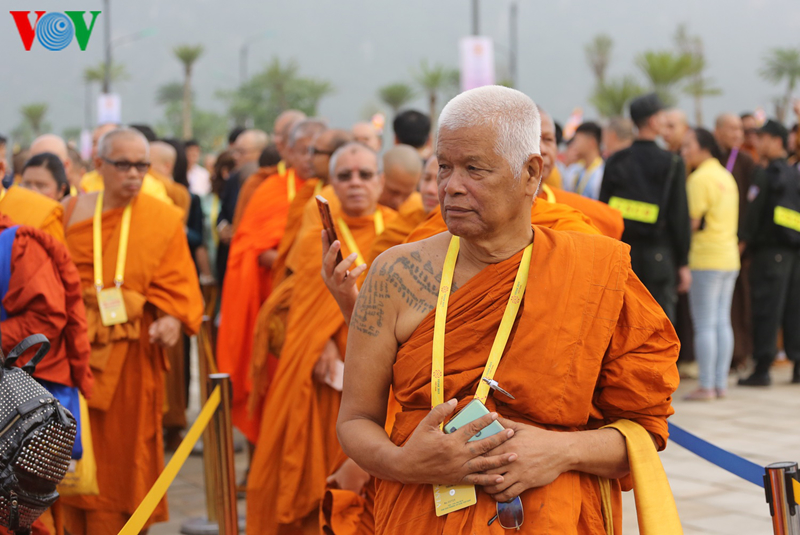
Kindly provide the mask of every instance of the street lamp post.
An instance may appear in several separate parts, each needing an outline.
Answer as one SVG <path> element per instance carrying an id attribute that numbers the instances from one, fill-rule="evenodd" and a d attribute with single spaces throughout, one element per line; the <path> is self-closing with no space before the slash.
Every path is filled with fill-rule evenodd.
<path id="1" fill-rule="evenodd" d="M 517 22 L 518 18 L 518 4 L 517 0 L 512 0 L 510 5 L 509 18 L 509 74 L 515 88 L 518 86 L 517 70 L 518 48 L 518 34 L 517 32 L 518 26 Z"/>
<path id="2" fill-rule="evenodd" d="M 273 32 L 270 30 L 248 37 L 243 43 L 240 49 L 239 60 L 240 87 L 242 85 L 247 81 L 248 77 L 247 67 L 249 46 L 256 42 L 267 37 L 271 36 Z"/>
<path id="3" fill-rule="evenodd" d="M 479 0 L 472 0 L 472 34 L 477 37 L 480 33 L 479 16 Z"/>
<path id="4" fill-rule="evenodd" d="M 110 0 L 103 0 L 105 17 L 105 31 L 104 35 L 105 39 L 105 64 L 103 84 L 103 93 L 106 94 L 110 93 L 110 74 L 112 60 L 111 51 L 111 36 Z"/>

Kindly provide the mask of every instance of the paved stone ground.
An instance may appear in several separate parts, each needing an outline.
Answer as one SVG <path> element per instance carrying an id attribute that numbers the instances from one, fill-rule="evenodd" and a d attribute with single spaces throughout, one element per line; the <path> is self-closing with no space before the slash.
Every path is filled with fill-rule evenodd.
<path id="1" fill-rule="evenodd" d="M 708 402 L 683 402 L 680 397 L 696 387 L 696 381 L 684 380 L 676 397 L 673 422 L 721 447 L 762 465 L 778 461 L 800 461 L 800 386 L 788 384 L 791 368 L 781 367 L 773 372 L 775 386 L 762 389 L 746 389 L 732 385 L 727 400 Z M 670 444 L 661 456 L 675 496 L 686 535 L 710 534 L 751 535 L 772 534 L 768 507 L 765 502 L 763 490 L 712 465 L 674 444 Z M 191 457 L 168 492 L 172 521 L 151 528 L 151 535 L 178 534 L 182 523 L 189 517 L 203 515 L 204 509 L 201 457 Z M 624 534 L 638 534 L 633 494 L 626 493 L 624 499 Z M 238 469 L 243 469 L 246 462 L 244 454 L 238 454 L 236 460 Z M 239 512 L 244 513 L 244 501 L 239 501 Z"/>

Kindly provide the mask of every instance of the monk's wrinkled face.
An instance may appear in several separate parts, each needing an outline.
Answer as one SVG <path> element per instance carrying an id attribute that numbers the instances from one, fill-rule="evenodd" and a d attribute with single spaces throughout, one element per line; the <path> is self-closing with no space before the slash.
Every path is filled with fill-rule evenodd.
<path id="1" fill-rule="evenodd" d="M 497 232 L 505 225 L 518 219 L 523 211 L 530 217 L 530 201 L 541 177 L 542 157 L 533 154 L 517 179 L 509 161 L 494 150 L 497 135 L 491 125 L 479 126 L 456 128 L 440 128 L 437 146 L 437 156 L 439 164 L 438 181 L 439 201 L 444 219 L 451 233 L 461 237 L 477 239 Z"/>
<path id="2" fill-rule="evenodd" d="M 335 172 L 330 178 L 332 185 L 344 211 L 348 216 L 354 217 L 365 216 L 374 213 L 383 188 L 383 177 L 378 171 L 378 163 L 376 155 L 366 148 L 353 147 L 340 154 L 337 158 Z"/>
<path id="3" fill-rule="evenodd" d="M 59 187 L 58 183 L 49 170 L 45 167 L 27 167 L 23 173 L 20 186 L 31 190 L 46 196 L 54 200 L 59 201 L 64 197 L 66 186 Z"/>
<path id="4" fill-rule="evenodd" d="M 314 168 L 312 160 L 313 158 L 310 149 L 316 135 L 316 131 L 313 135 L 309 135 L 297 138 L 293 146 L 290 147 L 287 152 L 289 162 L 294 169 L 296 174 L 299 178 L 304 180 L 314 177 Z"/>
<path id="5" fill-rule="evenodd" d="M 425 213 L 427 214 L 434 210 L 439 204 L 437 177 L 439 165 L 438 160 L 434 155 L 426 162 L 420 182 L 419 190 L 422 198 L 423 206 Z"/>
<path id="6" fill-rule="evenodd" d="M 119 136 L 111 141 L 111 148 L 106 155 L 97 157 L 95 161 L 95 168 L 103 178 L 106 193 L 109 197 L 113 196 L 119 199 L 133 199 L 140 191 L 144 176 L 150 166 L 148 144 L 138 136 Z"/>
<path id="7" fill-rule="evenodd" d="M 543 173 L 542 171 L 543 180 L 547 180 L 555 166 L 558 150 L 555 126 L 551 117 L 546 114 L 541 114 L 541 129 L 540 150 L 543 162 Z"/>
<path id="8" fill-rule="evenodd" d="M 396 165 L 384 170 L 384 184 L 383 191 L 379 200 L 379 204 L 397 210 L 417 188 L 420 178 L 419 173 L 413 173 L 401 166 Z"/>

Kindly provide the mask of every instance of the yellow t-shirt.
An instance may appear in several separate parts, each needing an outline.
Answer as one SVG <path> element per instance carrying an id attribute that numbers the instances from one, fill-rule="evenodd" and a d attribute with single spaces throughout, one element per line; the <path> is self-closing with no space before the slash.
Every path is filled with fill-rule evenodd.
<path id="1" fill-rule="evenodd" d="M 149 173 L 144 176 L 140 192 L 172 205 L 174 204 L 168 195 L 165 185 Z M 104 184 L 102 176 L 96 171 L 90 171 L 83 176 L 80 183 L 80 188 L 83 192 L 88 193 L 104 190 Z"/>
<path id="2" fill-rule="evenodd" d="M 689 268 L 696 270 L 709 270 L 734 271 L 740 269 L 740 259 L 738 247 L 738 210 L 739 204 L 738 187 L 732 175 L 714 158 L 708 158 L 687 178 L 687 194 L 690 218 L 695 219 L 705 219 L 704 227 L 693 234 L 689 256 Z"/>

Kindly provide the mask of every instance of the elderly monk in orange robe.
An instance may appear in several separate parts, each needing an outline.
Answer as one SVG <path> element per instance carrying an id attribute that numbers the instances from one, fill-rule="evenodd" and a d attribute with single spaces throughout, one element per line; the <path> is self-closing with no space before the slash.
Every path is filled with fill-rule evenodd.
<path id="1" fill-rule="evenodd" d="M 341 451 L 334 431 L 340 393 L 335 387 L 337 370 L 342 364 L 347 328 L 338 306 L 321 279 L 322 248 L 320 242 L 321 222 L 316 228 L 305 233 L 295 248 L 308 257 L 308 262 L 298 264 L 293 277 L 296 282 L 287 321 L 286 336 L 277 373 L 270 388 L 264 410 L 264 418 L 248 482 L 248 531 L 262 535 L 282 533 L 319 533 L 318 509 L 325 490 L 326 481 Z M 351 262 L 368 250 L 383 225 L 389 223 L 394 215 L 392 210 L 377 206 L 383 180 L 378 171 L 377 155 L 363 144 L 351 143 L 340 148 L 332 157 L 331 183 L 342 206 L 332 211 L 338 234 L 345 243 L 343 248 Z M 345 238 L 349 231 L 354 241 Z"/>
<path id="2" fill-rule="evenodd" d="M 116 535 L 138 506 L 164 468 L 162 437 L 163 375 L 167 363 L 163 350 L 180 342 L 181 327 L 190 334 L 198 332 L 202 319 L 203 305 L 196 273 L 187 244 L 180 211 L 147 195 L 139 195 L 146 165 L 121 169 L 108 161 L 147 164 L 149 158 L 147 141 L 139 132 L 129 129 L 119 129 L 108 133 L 100 140 L 95 166 L 104 180 L 104 194 L 86 194 L 69 200 L 65 214 L 67 243 L 81 278 L 92 352 L 90 362 L 95 378 L 94 392 L 89 404 L 100 494 L 96 496 L 79 496 L 64 498 L 67 530 L 74 535 Z M 93 217 L 98 201 L 102 200 L 101 231 L 103 292 L 114 288 L 121 231 L 126 213 L 130 214 L 130 229 L 121 290 L 127 321 L 118 325 L 102 321 L 98 303 L 100 297 L 94 276 Z M 147 524 L 168 520 L 167 503 L 162 501 Z"/>
<path id="3" fill-rule="evenodd" d="M 545 178 L 539 192 L 539 197 L 548 201 L 568 205 L 582 212 L 589 217 L 594 225 L 605 235 L 620 240 L 624 228 L 624 221 L 619 210 L 612 208 L 606 204 L 559 188 L 549 186 L 546 177 L 558 172 L 555 162 L 557 155 L 557 149 L 555 127 L 552 117 L 540 107 L 539 110 L 541 118 L 541 155 L 543 159 L 543 174 Z"/>
<path id="4" fill-rule="evenodd" d="M 325 125 L 318 120 L 304 120 L 295 125 L 290 135 L 289 146 L 293 154 L 294 167 L 284 174 L 275 174 L 260 185 L 253 195 L 232 240 L 221 302 L 221 319 L 217 340 L 217 360 L 220 372 L 230 374 L 233 388 L 232 415 L 233 424 L 253 443 L 258 436 L 258 422 L 248 415 L 247 402 L 253 384 L 249 376 L 254 330 L 259 310 L 272 291 L 272 266 L 278 254 L 277 250 L 286 226 L 289 208 L 297 192 L 311 176 L 309 145 Z"/>
<path id="5" fill-rule="evenodd" d="M 415 243 L 392 248 L 378 258 L 367 277 L 352 316 L 338 433 L 344 452 L 379 481 L 375 502 L 375 533 L 500 533 L 501 529 L 486 526 L 496 513 L 496 504 L 519 497 L 525 513 L 520 533 L 606 533 L 598 477 L 609 478 L 618 513 L 620 482 L 629 471 L 625 438 L 617 430 L 599 428 L 620 419 L 633 420 L 649 432 L 660 450 L 665 446 L 673 391 L 677 388 L 677 339 L 669 321 L 631 270 L 627 245 L 601 236 L 531 226 L 531 207 L 542 177 L 542 159 L 539 153 L 539 115 L 534 103 L 524 93 L 489 85 L 460 94 L 446 105 L 440 116 L 437 149 L 439 164 L 439 197 L 448 231 Z M 489 413 L 451 434 L 444 434 L 439 426 L 467 404 L 475 394 L 527 246 L 533 247 L 525 291 L 494 379 L 516 399 L 497 393 L 486 398 Z M 442 403 L 432 403 L 432 358 L 434 319 L 446 253 L 454 237 L 460 238 L 460 252 L 455 263 L 444 330 Z M 432 485 L 475 484 L 478 503 L 437 518 Z M 384 429 L 390 387 L 403 408 L 389 436 Z M 496 419 L 506 429 L 472 443 L 467 440 Z M 614 514 L 615 529 L 620 529 L 621 516 Z"/>
<path id="6" fill-rule="evenodd" d="M 254 329 L 250 374 L 252 385 L 248 402 L 248 412 L 251 421 L 260 426 L 263 405 L 270 382 L 278 366 L 279 349 L 285 336 L 285 321 L 294 287 L 294 281 L 291 275 L 295 269 L 286 263 L 294 246 L 299 240 L 302 228 L 318 226 L 319 216 L 313 196 L 324 191 L 323 186 L 329 182 L 330 157 L 340 147 L 352 141 L 352 134 L 343 130 L 331 129 L 323 132 L 315 138 L 309 151 L 314 178 L 306 181 L 290 205 L 284 234 L 278 248 L 278 255 L 273 265 L 273 291 L 259 310 Z M 335 196 L 331 190 L 323 195 L 335 202 Z M 293 261 L 298 261 L 295 254 Z"/>
<path id="7" fill-rule="evenodd" d="M 284 174 L 293 166 L 288 145 L 288 139 L 292 128 L 299 122 L 306 119 L 306 115 L 298 110 L 288 110 L 283 112 L 275 119 L 273 136 L 275 147 L 281 160 L 275 165 L 265 166 L 260 162 L 261 167 L 243 182 L 237 199 L 232 222 L 233 232 L 237 229 L 245 210 L 255 191 L 266 179 L 276 173 Z"/>
<path id="8" fill-rule="evenodd" d="M 162 141 L 155 141 L 150 144 L 150 153 L 151 165 L 149 174 L 164 185 L 167 195 L 174 205 L 182 211 L 184 216 L 184 223 L 188 218 L 188 214 L 191 203 L 191 197 L 187 188 L 181 184 L 175 182 L 173 178 L 174 167 L 177 159 L 177 153 L 174 147 L 167 143 Z"/>

